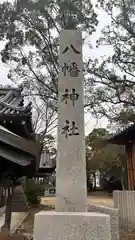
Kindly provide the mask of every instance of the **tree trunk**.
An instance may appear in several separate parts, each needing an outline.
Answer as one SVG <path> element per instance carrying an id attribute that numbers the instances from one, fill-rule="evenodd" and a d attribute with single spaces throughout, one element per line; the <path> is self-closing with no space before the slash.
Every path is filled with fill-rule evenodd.
<path id="1" fill-rule="evenodd" d="M 129 188 L 128 183 L 128 157 L 127 158 L 123 158 L 122 161 L 122 167 L 121 165 L 122 169 L 122 180 L 121 178 L 122 182 L 122 186 L 123 190 L 128 190 L 128 186 Z M 126 147 L 127 157 L 128 155 L 128 154 L 126 146 L 125 149 Z"/>
<path id="2" fill-rule="evenodd" d="M 11 211 L 12 203 L 12 199 L 14 192 L 14 186 L 11 187 L 10 185 L 7 190 L 8 190 L 7 197 L 6 207 L 5 216 L 5 220 L 4 224 L 1 229 L 1 231 L 6 232 L 9 234 L 10 234 L 11 218 L 12 213 Z"/>
<path id="3" fill-rule="evenodd" d="M 94 171 L 93 173 L 94 185 L 94 189 L 96 189 L 96 173 Z"/>
<path id="4" fill-rule="evenodd" d="M 5 205 L 5 201 L 4 188 L 3 186 L 0 186 L 0 207 L 3 207 Z"/>

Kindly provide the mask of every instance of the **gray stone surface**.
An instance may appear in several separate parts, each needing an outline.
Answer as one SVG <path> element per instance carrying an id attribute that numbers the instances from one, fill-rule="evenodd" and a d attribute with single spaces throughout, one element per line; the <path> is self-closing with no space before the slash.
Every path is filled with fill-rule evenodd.
<path id="1" fill-rule="evenodd" d="M 120 227 L 129 229 L 134 230 L 135 230 L 135 191 L 114 191 L 113 194 L 114 206 L 119 209 L 119 221 Z"/>
<path id="2" fill-rule="evenodd" d="M 94 212 L 108 214 L 110 216 L 110 220 L 111 234 L 111 240 L 119 240 L 119 213 L 118 209 L 114 208 L 112 208 L 100 205 L 90 204 L 88 206 L 88 212 Z"/>
<path id="3" fill-rule="evenodd" d="M 86 211 L 87 207 L 87 200 L 86 177 L 85 145 L 84 126 L 84 100 L 83 87 L 84 83 L 83 78 L 82 46 L 82 35 L 80 31 L 72 30 L 62 30 L 60 37 L 60 54 L 59 61 L 60 69 L 58 91 L 58 126 L 57 149 L 56 179 L 56 211 L 75 212 L 81 212 Z M 63 96 L 66 89 L 68 92 L 68 97 L 66 98 L 67 104 Z M 76 96 L 78 96 L 76 100 L 72 101 L 74 95 L 72 95 L 74 89 Z M 62 129 L 67 125 L 66 121 L 69 121 L 69 126 L 68 130 Z M 75 122 L 75 128 L 73 128 L 73 122 Z M 75 53 L 76 50 L 80 52 L 79 54 Z M 63 52 L 67 47 L 67 51 Z M 67 136 L 64 134 L 67 133 Z M 74 69 L 72 68 L 74 65 Z"/>
<path id="4" fill-rule="evenodd" d="M 76 213 L 72 212 L 72 213 L 68 212 L 68 213 L 64 212 L 60 213 L 61 212 L 40 212 L 35 215 L 34 230 L 34 240 L 111 240 L 110 227 L 110 218 L 108 215 L 96 213 L 87 213 L 89 212 L 81 213 Z"/>

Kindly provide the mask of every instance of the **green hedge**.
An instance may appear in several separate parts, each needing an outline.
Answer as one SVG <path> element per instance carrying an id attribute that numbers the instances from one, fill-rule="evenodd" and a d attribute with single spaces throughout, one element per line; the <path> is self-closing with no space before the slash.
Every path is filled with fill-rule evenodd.
<path id="1" fill-rule="evenodd" d="M 43 185 L 40 184 L 35 182 L 35 180 L 28 180 L 25 190 L 25 194 L 27 198 L 27 200 L 30 206 L 35 206 L 40 204 L 41 197 L 44 195 L 44 189 Z"/>

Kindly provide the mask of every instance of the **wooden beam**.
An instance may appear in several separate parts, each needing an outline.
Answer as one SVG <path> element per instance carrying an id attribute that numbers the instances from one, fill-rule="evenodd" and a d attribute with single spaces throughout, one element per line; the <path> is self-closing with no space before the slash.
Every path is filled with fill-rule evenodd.
<path id="1" fill-rule="evenodd" d="M 5 127 L 0 126 L 0 141 L 11 146 L 21 150 L 30 154 L 34 156 L 38 156 L 36 155 L 40 152 L 41 148 L 41 144 L 38 143 L 33 141 L 28 140 L 17 135 L 11 132 L 4 128 Z"/>

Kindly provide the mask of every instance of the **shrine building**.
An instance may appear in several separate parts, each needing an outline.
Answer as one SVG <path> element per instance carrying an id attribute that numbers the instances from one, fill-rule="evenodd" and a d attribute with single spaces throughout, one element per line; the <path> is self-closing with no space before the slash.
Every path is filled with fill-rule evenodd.
<path id="1" fill-rule="evenodd" d="M 23 89 L 22 86 L 15 88 L 9 86 L 5 87 L 1 86 L 0 89 L 0 160 L 1 158 L 0 165 L 0 177 L 5 178 L 4 174 L 11 173 L 12 177 L 16 177 L 18 178 L 22 176 L 32 177 L 36 174 L 38 174 L 42 149 L 42 145 L 36 141 L 36 135 L 34 132 L 32 124 L 32 103 L 24 104 L 24 98 L 22 93 Z M 54 165 L 52 169 L 48 169 L 44 166 L 41 172 L 46 172 L 54 170 Z"/>
<path id="2" fill-rule="evenodd" d="M 126 164 L 128 176 L 128 190 L 135 190 L 135 124 L 134 124 L 117 134 L 112 137 L 110 137 L 107 141 L 107 143 L 117 144 L 120 145 L 124 145 L 127 155 L 127 162 Z"/>

